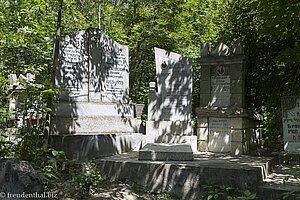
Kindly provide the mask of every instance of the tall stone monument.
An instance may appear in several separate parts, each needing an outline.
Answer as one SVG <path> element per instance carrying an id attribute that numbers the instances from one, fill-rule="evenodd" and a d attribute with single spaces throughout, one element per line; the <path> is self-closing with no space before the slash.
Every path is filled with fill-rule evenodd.
<path id="1" fill-rule="evenodd" d="M 146 123 L 146 138 L 148 142 L 161 143 L 169 143 L 178 144 L 187 143 L 191 145 L 193 150 L 196 151 L 196 136 L 193 136 L 193 125 L 191 117 L 192 107 L 192 59 L 178 54 L 161 49 L 155 48 L 156 69 L 157 83 L 157 92 L 156 90 L 156 82 L 150 82 L 150 86 L 148 96 L 148 120 Z"/>
<path id="2" fill-rule="evenodd" d="M 197 132 L 198 138 L 198 151 L 225 152 L 235 154 L 246 154 L 255 150 L 260 140 L 260 121 L 263 119 L 261 115 L 245 109 L 245 65 L 242 45 L 241 41 L 235 41 L 233 47 L 233 52 L 227 45 L 220 43 L 212 52 L 209 44 L 202 45 L 201 50 L 201 56 L 198 60 L 201 66 L 200 89 L 200 107 L 195 110 L 198 118 L 198 128 Z"/>
<path id="3" fill-rule="evenodd" d="M 300 154 L 300 96 L 287 96 L 282 98 L 281 102 L 282 106 L 282 115 L 283 131 L 284 151 L 291 154 Z"/>
<path id="4" fill-rule="evenodd" d="M 80 31 L 73 35 L 68 35 L 60 38 L 59 45 L 59 55 L 56 61 L 55 78 L 55 85 L 62 89 L 57 93 L 57 100 L 55 103 L 55 108 L 56 114 L 52 121 L 53 126 L 52 133 L 58 135 L 93 135 L 107 135 L 105 141 L 110 134 L 122 135 L 124 141 L 120 142 L 130 146 L 132 141 L 127 141 L 125 135 L 130 135 L 141 132 L 141 120 L 138 115 L 136 118 L 135 105 L 129 104 L 129 52 L 128 47 L 120 44 L 107 36 L 101 33 L 99 29 L 93 29 L 91 28 L 84 31 Z M 96 147 L 100 145 L 96 142 L 94 142 Z M 142 139 L 136 139 L 137 142 Z"/>

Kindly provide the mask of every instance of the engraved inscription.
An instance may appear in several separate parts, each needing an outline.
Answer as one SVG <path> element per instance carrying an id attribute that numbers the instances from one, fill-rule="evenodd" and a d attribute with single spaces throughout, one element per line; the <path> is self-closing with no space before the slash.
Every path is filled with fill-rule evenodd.
<path id="1" fill-rule="evenodd" d="M 230 105 L 230 76 L 212 76 L 211 79 L 211 104 L 212 106 L 216 106 L 225 107 Z"/>
<path id="2" fill-rule="evenodd" d="M 209 134 L 208 147 L 209 151 L 216 152 L 230 152 L 231 148 L 230 142 L 231 144 L 230 134 L 231 130 L 230 123 L 230 119 L 228 118 L 214 118 L 210 117 L 209 120 Z"/>
<path id="3" fill-rule="evenodd" d="M 300 153 L 300 97 L 298 98 L 297 99 L 296 105 L 294 108 L 287 110 L 287 117 L 283 116 L 282 120 L 283 124 L 283 131 L 284 149 L 285 151 L 295 153 Z"/>

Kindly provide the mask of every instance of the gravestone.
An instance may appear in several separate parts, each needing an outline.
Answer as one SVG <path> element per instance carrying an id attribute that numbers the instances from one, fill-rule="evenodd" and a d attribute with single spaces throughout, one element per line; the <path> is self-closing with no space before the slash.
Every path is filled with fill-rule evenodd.
<path id="1" fill-rule="evenodd" d="M 56 61 L 55 72 L 55 84 L 62 89 L 57 94 L 57 101 L 55 105 L 56 116 L 52 119 L 52 133 L 55 135 L 89 135 L 90 139 L 80 141 L 88 143 L 95 135 L 104 134 L 108 134 L 129 135 L 134 133 L 138 138 L 142 138 L 140 134 L 136 134 L 142 131 L 141 120 L 140 116 L 136 116 L 136 109 L 135 105 L 129 103 L 129 53 L 128 46 L 119 44 L 108 36 L 101 33 L 99 29 L 90 28 L 86 30 L 80 31 L 72 35 L 68 35 L 60 38 L 59 45 L 59 54 Z M 116 137 L 123 141 L 115 141 L 120 145 L 131 145 L 131 141 L 125 141 L 129 138 L 134 138 L 131 136 L 125 137 Z M 106 139 L 99 139 L 99 143 L 95 141 L 95 147 L 90 146 L 90 150 L 94 148 L 98 149 L 99 144 Z M 70 141 L 74 139 L 74 143 L 78 144 L 78 140 L 73 137 L 68 137 Z M 62 144 L 61 142 L 53 141 L 56 144 Z M 128 149 L 128 147 L 124 148 L 120 146 L 120 149 Z M 58 140 L 63 140 L 60 136 Z M 119 152 L 119 150 L 113 150 L 112 151 Z M 76 150 L 81 148 L 72 148 Z M 83 146 L 87 144 L 79 144 Z M 83 155 L 87 155 L 86 151 Z"/>
<path id="2" fill-rule="evenodd" d="M 157 87 L 158 91 L 156 91 L 156 83 L 151 81 L 149 85 L 148 102 L 148 119 L 146 123 L 146 143 L 152 142 L 157 143 L 175 143 L 173 144 L 187 143 L 192 146 L 193 151 L 196 151 L 196 136 L 193 136 L 193 125 L 191 117 L 192 107 L 192 59 L 173 52 L 169 52 L 163 49 L 155 48 L 156 69 L 157 83 Z"/>
<path id="3" fill-rule="evenodd" d="M 200 48 L 201 56 L 198 60 L 201 66 L 200 73 L 200 107 L 196 109 L 198 127 L 197 131 L 198 139 L 198 151 L 225 152 L 236 154 L 242 154 L 249 153 L 255 150 L 260 143 L 260 121 L 263 119 L 261 115 L 245 109 L 245 66 L 242 45 L 241 41 L 238 40 L 234 42 L 232 51 L 226 44 L 220 43 L 212 52 L 210 45 L 206 43 Z"/>
<path id="4" fill-rule="evenodd" d="M 289 96 L 287 97 L 282 97 L 282 113 L 283 133 L 284 149 L 287 153 L 296 154 L 300 154 L 300 96 Z"/>

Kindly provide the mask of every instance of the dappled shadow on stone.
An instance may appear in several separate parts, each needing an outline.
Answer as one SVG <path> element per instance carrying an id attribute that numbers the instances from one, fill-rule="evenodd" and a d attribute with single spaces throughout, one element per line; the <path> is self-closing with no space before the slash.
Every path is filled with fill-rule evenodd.
<path id="1" fill-rule="evenodd" d="M 103 176 L 113 180 L 129 180 L 143 187 L 151 192 L 161 193 L 165 192 L 179 198 L 188 199 L 199 199 L 203 190 L 203 185 L 210 183 L 225 185 L 230 185 L 241 189 L 245 189 L 246 185 L 252 190 L 256 190 L 257 186 L 261 184 L 264 178 L 268 175 L 272 165 L 272 158 L 268 158 L 245 156 L 230 156 L 222 154 L 203 153 L 195 154 L 194 161 L 146 161 L 138 160 L 138 153 L 133 152 L 128 154 L 118 155 L 98 160 L 97 161 L 98 168 Z"/>

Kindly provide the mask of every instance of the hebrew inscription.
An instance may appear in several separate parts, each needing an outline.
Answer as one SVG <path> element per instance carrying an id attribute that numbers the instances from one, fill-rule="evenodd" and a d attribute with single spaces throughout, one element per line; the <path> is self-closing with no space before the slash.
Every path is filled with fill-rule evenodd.
<path id="1" fill-rule="evenodd" d="M 226 75 L 228 76 L 212 76 L 211 79 L 211 102 L 212 106 L 225 107 L 229 106 L 230 104 L 230 76 Z"/>
<path id="2" fill-rule="evenodd" d="M 296 101 L 296 105 L 291 109 L 286 110 L 287 115 L 282 117 L 283 127 L 283 134 L 284 146 L 284 150 L 291 153 L 295 153 L 300 154 L 300 96 Z"/>
<path id="3" fill-rule="evenodd" d="M 208 147 L 209 151 L 216 152 L 230 152 L 231 148 L 230 142 L 231 144 L 230 134 L 231 130 L 230 123 L 230 118 L 216 118 L 210 117 L 209 120 L 209 134 Z"/>
<path id="4" fill-rule="evenodd" d="M 56 85 L 63 88 L 58 98 L 64 100 L 72 99 L 83 100 L 87 100 L 88 96 L 88 66 L 86 52 L 86 47 L 84 42 L 85 40 L 85 31 L 81 31 L 74 35 L 70 36 L 66 36 L 60 40 L 59 47 L 58 66 L 56 74 Z"/>

